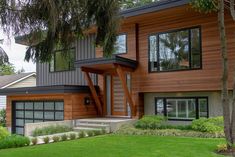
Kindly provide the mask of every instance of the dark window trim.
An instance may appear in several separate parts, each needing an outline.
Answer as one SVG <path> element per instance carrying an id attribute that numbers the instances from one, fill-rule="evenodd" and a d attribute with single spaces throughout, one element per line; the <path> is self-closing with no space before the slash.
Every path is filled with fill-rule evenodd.
<path id="1" fill-rule="evenodd" d="M 76 70 L 75 66 L 76 56 L 76 48 L 74 47 L 71 48 L 67 50 L 69 51 L 70 50 L 74 50 L 74 53 L 75 57 L 74 55 L 75 59 L 74 64 L 74 68 L 70 68 L 70 65 L 68 70 L 59 70 L 57 71 L 55 66 L 56 64 L 55 56 L 57 52 L 61 52 L 66 50 L 64 49 L 55 50 L 53 55 L 54 63 L 54 71 L 51 71 L 51 67 L 50 69 L 51 65 L 51 60 L 49 63 L 49 73 L 53 73 L 64 72 L 75 71 Z"/>
<path id="2" fill-rule="evenodd" d="M 166 106 L 167 108 L 166 104 L 166 100 L 169 99 L 195 99 L 196 103 L 195 106 L 196 104 L 196 115 L 195 119 L 200 119 L 199 118 L 199 105 L 198 100 L 201 99 L 206 99 L 207 101 L 207 118 L 209 118 L 209 101 L 208 97 L 204 96 L 196 96 L 192 97 L 155 97 L 155 106 L 154 104 L 155 110 L 155 115 L 157 115 L 157 100 L 159 99 L 163 99 L 164 107 L 163 105 L 164 109 L 164 116 L 167 117 L 168 120 L 171 121 L 193 121 L 194 119 L 184 119 L 178 118 L 180 119 L 176 118 L 168 118 L 167 115 Z"/>
<path id="3" fill-rule="evenodd" d="M 116 54 L 114 51 L 113 55 L 118 55 L 127 54 L 128 52 L 128 33 L 124 32 L 123 33 L 119 33 L 117 36 L 125 35 L 126 43 L 125 41 L 126 47 L 126 48 L 125 52 L 119 53 Z"/>
<path id="4" fill-rule="evenodd" d="M 163 32 L 153 33 L 152 33 L 148 35 L 148 73 L 158 73 L 171 72 L 186 71 L 199 70 L 203 69 L 202 52 L 202 38 L 201 27 L 200 25 L 198 26 L 188 27 L 184 28 L 176 29 Z M 150 36 L 155 36 L 158 38 L 156 39 L 157 45 L 157 59 L 159 62 L 159 35 L 167 33 L 170 33 L 179 31 L 188 30 L 190 33 L 189 32 L 189 36 L 191 36 L 191 31 L 189 30 L 197 28 L 199 29 L 199 37 L 200 61 L 200 67 L 198 68 L 191 68 L 191 37 L 190 37 L 189 44 L 189 69 L 180 69 L 168 70 L 160 71 L 160 65 L 158 61 L 157 64 L 157 70 L 155 71 L 151 71 L 150 60 Z"/>

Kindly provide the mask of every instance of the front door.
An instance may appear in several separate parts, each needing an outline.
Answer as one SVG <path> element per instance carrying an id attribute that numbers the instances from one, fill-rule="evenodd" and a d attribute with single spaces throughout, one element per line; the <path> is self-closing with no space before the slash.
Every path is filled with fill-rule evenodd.
<path id="1" fill-rule="evenodd" d="M 131 114 L 130 108 L 123 90 L 121 82 L 118 76 L 113 76 L 107 75 L 106 78 L 106 105 L 107 115 L 110 116 L 130 116 Z M 130 74 L 127 74 L 126 77 L 126 81 L 129 91 L 131 90 L 131 79 Z"/>

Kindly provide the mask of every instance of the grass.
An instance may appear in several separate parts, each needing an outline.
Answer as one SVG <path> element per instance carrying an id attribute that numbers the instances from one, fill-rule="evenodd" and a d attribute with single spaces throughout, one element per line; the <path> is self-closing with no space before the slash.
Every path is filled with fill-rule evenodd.
<path id="1" fill-rule="evenodd" d="M 62 157 L 66 156 L 73 157 L 138 157 L 190 157 L 219 157 L 219 155 L 213 153 L 217 145 L 222 143 L 225 141 L 222 139 L 209 139 L 195 138 L 173 137 L 146 136 L 132 136 L 110 135 L 103 135 L 105 136 L 100 136 L 88 138 L 84 138 L 76 140 L 56 143 L 44 145 L 33 146 L 21 148 L 12 149 L 0 150 L 0 157 L 52 157 Z"/>

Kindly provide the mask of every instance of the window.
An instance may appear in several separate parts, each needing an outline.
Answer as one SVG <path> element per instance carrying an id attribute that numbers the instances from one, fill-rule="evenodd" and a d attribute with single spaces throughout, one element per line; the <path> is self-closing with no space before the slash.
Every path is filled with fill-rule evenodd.
<path id="1" fill-rule="evenodd" d="M 168 119 L 173 119 L 191 120 L 203 117 L 208 117 L 208 98 L 196 97 L 192 98 L 156 98 L 155 107 L 155 113 L 158 115 L 168 116 Z"/>
<path id="2" fill-rule="evenodd" d="M 178 70 L 197 69 L 201 68 L 201 49 L 200 32 L 200 28 L 196 27 L 197 28 L 185 29 L 157 34 L 149 36 L 149 68 L 151 72 L 156 71 L 173 71 Z"/>
<path id="3" fill-rule="evenodd" d="M 75 50 L 74 48 L 69 50 L 67 51 L 69 52 L 62 51 L 64 50 L 59 50 L 55 51 L 54 56 L 53 56 L 51 61 L 50 64 L 50 72 L 66 71 L 73 70 L 74 70 L 75 66 L 74 68 L 75 56 Z"/>
<path id="4" fill-rule="evenodd" d="M 127 53 L 127 39 L 126 34 L 120 34 L 122 35 L 118 35 L 117 38 L 116 42 L 114 46 L 115 51 L 114 54 L 118 54 Z"/>

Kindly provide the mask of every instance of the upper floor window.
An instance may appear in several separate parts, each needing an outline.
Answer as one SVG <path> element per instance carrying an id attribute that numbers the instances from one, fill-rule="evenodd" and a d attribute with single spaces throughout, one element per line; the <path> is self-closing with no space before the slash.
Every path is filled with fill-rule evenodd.
<path id="1" fill-rule="evenodd" d="M 117 38 L 116 42 L 114 46 L 115 52 L 114 50 L 114 54 L 118 54 L 127 53 L 127 35 L 125 34 L 121 34 L 117 36 Z"/>
<path id="2" fill-rule="evenodd" d="M 183 29 L 169 32 L 161 33 L 149 36 L 149 68 L 151 72 L 156 71 L 171 71 L 191 69 L 200 69 L 201 67 L 201 40 L 200 29 L 201 28 L 197 27 L 195 28 Z"/>
<path id="3" fill-rule="evenodd" d="M 66 52 L 63 50 L 56 50 L 53 57 L 52 58 L 51 62 L 50 63 L 50 72 L 54 72 L 65 71 L 73 70 L 75 69 L 74 65 L 75 59 L 75 49 L 73 48 L 71 49 Z"/>

